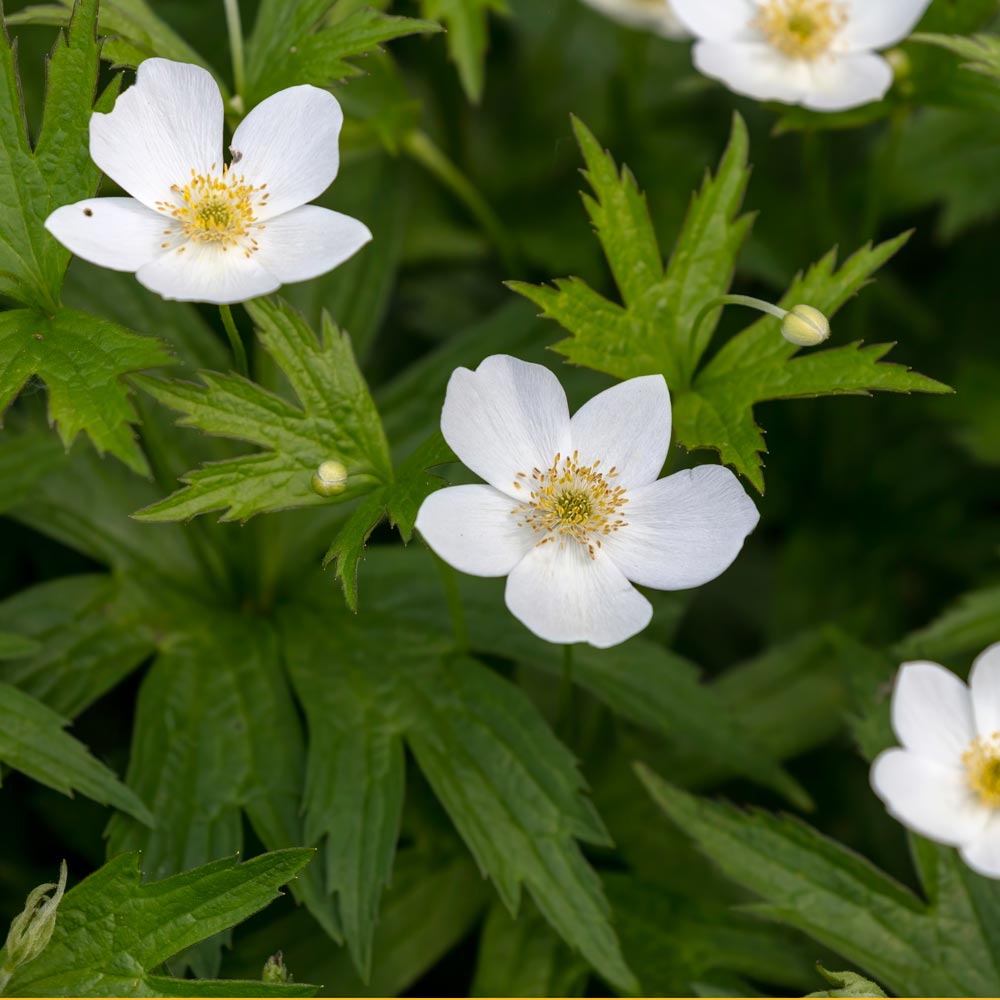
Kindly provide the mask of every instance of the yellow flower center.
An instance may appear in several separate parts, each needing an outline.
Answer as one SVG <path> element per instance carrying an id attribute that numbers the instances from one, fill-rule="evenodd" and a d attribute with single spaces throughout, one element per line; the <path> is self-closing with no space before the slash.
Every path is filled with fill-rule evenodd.
<path id="1" fill-rule="evenodd" d="M 990 737 L 978 737 L 963 755 L 962 759 L 966 769 L 966 779 L 968 784 L 978 795 L 983 804 L 990 807 L 1000 807 L 1000 733 L 995 733 Z"/>
<path id="2" fill-rule="evenodd" d="M 182 244 L 189 241 L 218 245 L 224 252 L 235 246 L 248 257 L 259 248 L 252 232 L 264 229 L 263 225 L 257 224 L 256 210 L 266 206 L 269 195 L 266 184 L 256 187 L 247 183 L 244 176 L 232 173 L 228 166 L 224 165 L 221 174 L 216 173 L 214 164 L 207 174 L 198 174 L 192 168 L 190 178 L 183 186 L 176 184 L 171 187 L 176 200 L 156 202 L 157 209 L 178 221 L 180 228 L 164 229 L 164 235 L 182 238 Z M 168 241 L 160 245 L 165 249 L 175 245 Z M 177 250 L 182 253 L 186 246 L 179 245 Z"/>
<path id="3" fill-rule="evenodd" d="M 763 33 L 770 44 L 784 54 L 793 58 L 813 60 L 827 52 L 848 18 L 843 4 L 832 0 L 767 0 L 760 8 L 754 21 L 755 26 Z"/>
<path id="4" fill-rule="evenodd" d="M 588 548 L 591 558 L 595 558 L 595 549 L 601 547 L 601 539 L 627 525 L 622 515 L 628 501 L 626 489 L 613 483 L 619 474 L 614 466 L 606 472 L 599 471 L 600 459 L 589 465 L 580 464 L 579 453 L 575 451 L 571 456 L 556 455 L 550 468 L 544 471 L 534 468 L 530 474 L 519 472 L 514 483 L 515 490 L 528 492 L 525 504 L 511 511 L 527 527 L 543 536 L 537 544 L 541 545 L 566 535 Z"/>

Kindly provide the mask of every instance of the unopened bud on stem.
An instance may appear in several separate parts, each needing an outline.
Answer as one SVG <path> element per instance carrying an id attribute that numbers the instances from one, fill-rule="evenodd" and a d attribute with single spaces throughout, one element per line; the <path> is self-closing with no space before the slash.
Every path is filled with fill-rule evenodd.
<path id="1" fill-rule="evenodd" d="M 24 909 L 11 923 L 5 945 L 4 963 L 0 967 L 0 992 L 15 970 L 38 957 L 48 944 L 54 931 L 58 907 L 65 892 L 67 877 L 67 867 L 64 860 L 61 865 L 58 884 L 49 883 L 38 886 L 28 895 Z"/>
<path id="2" fill-rule="evenodd" d="M 782 322 L 782 334 L 787 341 L 796 345 L 806 347 L 813 347 L 827 340 L 830 335 L 830 325 L 828 320 L 822 312 L 808 305 L 797 305 L 791 311 L 787 313 Z"/>
<path id="3" fill-rule="evenodd" d="M 283 954 L 280 950 L 270 957 L 269 957 L 263 968 L 262 977 L 262 981 L 266 983 L 287 983 L 292 982 L 292 977 L 285 964 L 283 958 Z"/>
<path id="4" fill-rule="evenodd" d="M 328 460 L 320 464 L 311 481 L 313 491 L 322 497 L 333 497 L 345 492 L 348 476 L 348 470 L 344 464 L 336 460 Z"/>

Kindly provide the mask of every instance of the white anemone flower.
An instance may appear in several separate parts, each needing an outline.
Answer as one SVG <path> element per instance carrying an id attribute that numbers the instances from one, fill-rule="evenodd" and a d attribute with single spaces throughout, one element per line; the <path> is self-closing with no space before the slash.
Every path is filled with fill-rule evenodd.
<path id="1" fill-rule="evenodd" d="M 45 222 L 46 228 L 75 255 L 109 269 L 135 273 L 139 283 L 168 299 L 229 304 L 268 294 L 286 283 L 311 279 L 343 263 L 372 238 L 366 226 L 351 217 L 309 204 L 329 186 L 338 173 L 342 110 L 331 93 L 305 84 L 280 91 L 254 108 L 236 129 L 229 149 L 232 161 L 227 165 L 223 156 L 224 107 L 220 90 L 209 72 L 198 66 L 153 57 L 140 64 L 136 84 L 119 96 L 111 113 L 94 113 L 90 125 L 90 155 L 98 167 L 133 197 L 89 199 L 56 209 Z"/>
<path id="2" fill-rule="evenodd" d="M 669 39 L 681 39 L 689 37 L 689 33 L 678 18 L 671 5 L 671 0 L 583 0 L 590 6 L 611 18 L 631 27 L 652 31 Z"/>
<path id="3" fill-rule="evenodd" d="M 421 507 L 415 524 L 432 549 L 456 569 L 479 577 L 506 577 L 507 608 L 531 631 L 551 643 L 585 642 L 604 648 L 619 644 L 644 629 L 651 620 L 652 606 L 631 584 L 666 590 L 694 588 L 714 579 L 731 565 L 760 516 L 732 471 L 714 464 L 658 479 L 668 451 L 671 433 L 670 396 L 663 376 L 636 377 L 598 394 L 571 417 L 565 394 L 556 376 L 545 367 L 500 354 L 488 358 L 474 371 L 459 367 L 450 379 L 441 419 L 442 434 L 461 461 L 489 484 L 454 486 L 429 495 Z"/>
<path id="4" fill-rule="evenodd" d="M 871 784 L 891 814 L 908 828 L 935 841 L 959 848 L 962 859 L 979 874 L 1000 879 L 1000 643 L 985 650 L 974 663 L 967 687 L 957 676 L 934 662 L 910 662 L 901 666 L 892 700 L 892 725 L 902 747 L 885 751 L 875 760 L 871 772 Z"/>
<path id="5" fill-rule="evenodd" d="M 773 100 L 826 112 L 850 109 L 882 99 L 893 83 L 892 66 L 877 52 L 901 41 L 913 30 L 931 0 L 672 0 L 678 17 L 699 40 L 694 49 L 694 63 L 703 74 L 722 82 L 733 91 L 760 100 Z"/>

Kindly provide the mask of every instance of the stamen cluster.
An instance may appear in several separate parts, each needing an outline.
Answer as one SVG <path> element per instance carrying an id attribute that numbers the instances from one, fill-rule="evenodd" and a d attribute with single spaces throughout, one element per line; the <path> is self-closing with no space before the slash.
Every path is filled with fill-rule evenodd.
<path id="1" fill-rule="evenodd" d="M 626 489 L 613 483 L 619 474 L 614 466 L 606 472 L 599 471 L 600 459 L 589 465 L 580 464 L 578 451 L 564 457 L 557 453 L 550 468 L 544 471 L 534 468 L 529 474 L 518 471 L 514 489 L 531 491 L 525 504 L 511 511 L 528 527 L 543 536 L 538 544 L 542 545 L 560 536 L 569 536 L 588 548 L 591 558 L 595 558 L 595 548 L 601 548 L 601 539 L 628 525 L 622 516 L 628 500 Z"/>
<path id="2" fill-rule="evenodd" d="M 994 732 L 990 737 L 978 737 L 963 755 L 962 760 L 965 766 L 967 783 L 977 794 L 984 805 L 992 807 L 1000 807 L 1000 732 Z"/>
<path id="3" fill-rule="evenodd" d="M 233 174 L 228 165 L 224 165 L 221 174 L 216 174 L 214 163 L 207 174 L 198 174 L 192 167 L 190 179 L 182 186 L 175 184 L 170 188 L 178 200 L 173 202 L 160 201 L 156 203 L 157 210 L 169 214 L 180 223 L 184 239 L 219 245 L 223 251 L 236 246 L 248 257 L 258 249 L 257 239 L 250 232 L 263 229 L 263 225 L 253 225 L 256 221 L 255 209 L 266 207 L 269 195 L 264 184 L 257 187 L 247 184 L 245 176 Z M 179 236 L 176 229 L 164 230 L 164 235 Z M 172 246 L 169 241 L 162 244 L 163 249 Z M 183 245 L 178 248 L 179 253 L 185 249 Z"/>
<path id="4" fill-rule="evenodd" d="M 761 6 L 754 23 L 762 32 L 770 44 L 784 54 L 793 58 L 813 60 L 826 53 L 849 18 L 843 5 L 832 0 L 770 0 Z"/>

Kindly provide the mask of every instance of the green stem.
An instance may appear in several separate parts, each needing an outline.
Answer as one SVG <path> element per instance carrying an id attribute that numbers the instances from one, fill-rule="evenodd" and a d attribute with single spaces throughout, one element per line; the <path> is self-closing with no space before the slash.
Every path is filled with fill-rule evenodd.
<path id="1" fill-rule="evenodd" d="M 727 305 L 741 305 L 770 315 L 782 321 L 788 315 L 788 311 L 776 305 L 754 297 L 735 294 L 721 296 L 708 302 L 698 314 L 694 323 L 691 336 L 691 342 L 695 344 L 702 325 L 710 314 Z"/>
<path id="2" fill-rule="evenodd" d="M 451 617 L 457 653 L 467 653 L 469 649 L 469 642 L 468 631 L 460 591 L 457 574 L 451 566 L 439 557 L 435 556 L 435 560 L 438 566 L 445 592 L 446 599 Z"/>
<path id="3" fill-rule="evenodd" d="M 249 370 L 246 352 L 242 339 L 235 325 L 230 306 L 225 304 L 220 306 L 221 318 L 232 349 L 235 367 L 238 373 L 245 377 L 249 377 Z"/>
<path id="4" fill-rule="evenodd" d="M 556 727 L 563 735 L 566 742 L 571 745 L 574 735 L 574 688 L 573 683 L 574 649 L 572 644 L 565 644 L 562 649 L 562 661 L 556 723 Z"/>
<path id="5" fill-rule="evenodd" d="M 5 967 L 0 968 L 0 996 L 3 995 L 6 987 L 13 975 L 13 969 L 9 970 Z"/>
<path id="6" fill-rule="evenodd" d="M 240 14 L 238 0 L 223 0 L 231 50 L 235 93 L 240 97 L 245 96 L 245 58 Z"/>
<path id="7" fill-rule="evenodd" d="M 513 275 L 518 272 L 518 255 L 512 238 L 494 211 L 475 187 L 424 131 L 414 130 L 403 140 L 403 148 L 414 160 L 426 169 L 458 198 L 481 226 L 493 243 L 506 270 Z"/>

